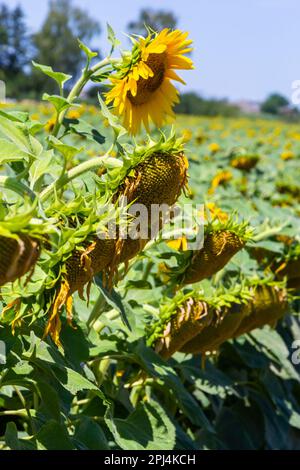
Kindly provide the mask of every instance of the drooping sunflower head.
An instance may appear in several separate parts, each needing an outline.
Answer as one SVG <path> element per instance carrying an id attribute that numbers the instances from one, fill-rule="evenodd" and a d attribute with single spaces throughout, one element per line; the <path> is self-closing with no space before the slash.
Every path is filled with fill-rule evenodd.
<path id="1" fill-rule="evenodd" d="M 110 78 L 112 86 L 106 97 L 106 103 L 111 103 L 117 115 L 123 118 L 123 124 L 131 134 L 137 134 L 143 124 L 148 131 L 150 120 L 159 128 L 165 123 L 174 118 L 173 106 L 178 102 L 178 92 L 170 80 L 175 80 L 184 84 L 183 80 L 176 74 L 175 69 L 193 69 L 192 60 L 184 55 L 192 50 L 190 46 L 192 41 L 187 39 L 188 33 L 184 33 L 179 30 L 170 31 L 169 29 L 165 29 L 158 34 L 149 34 L 147 38 L 139 37 L 134 47 L 130 59 L 126 58 L 117 75 Z"/>

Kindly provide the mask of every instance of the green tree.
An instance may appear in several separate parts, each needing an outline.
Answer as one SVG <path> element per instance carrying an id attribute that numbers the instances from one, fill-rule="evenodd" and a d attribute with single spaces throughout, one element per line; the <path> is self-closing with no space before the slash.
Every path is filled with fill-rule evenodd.
<path id="1" fill-rule="evenodd" d="M 180 103 L 176 106 L 175 111 L 180 114 L 200 115 L 209 116 L 226 116 L 230 117 L 237 116 L 239 112 L 238 108 L 233 105 L 229 104 L 226 100 L 206 99 L 200 97 L 197 93 L 193 92 L 183 93 L 180 97 Z"/>
<path id="2" fill-rule="evenodd" d="M 7 68 L 9 53 L 9 20 L 10 12 L 8 8 L 4 3 L 0 7 L 0 68 L 1 72 L 5 71 Z"/>
<path id="3" fill-rule="evenodd" d="M 266 100 L 262 103 L 261 108 L 262 112 L 276 115 L 280 113 L 280 109 L 285 106 L 289 105 L 289 101 L 283 96 L 277 93 L 272 93 L 274 94 L 269 95 Z"/>
<path id="4" fill-rule="evenodd" d="M 3 3 L 0 7 L 0 79 L 6 82 L 8 96 L 18 97 L 20 93 L 22 81 L 24 85 L 24 81 L 26 68 L 30 63 L 31 47 L 30 37 L 27 30 L 24 13 L 21 7 L 19 6 L 11 10 Z"/>
<path id="5" fill-rule="evenodd" d="M 93 19 L 82 9 L 74 6 L 71 0 L 51 0 L 49 4 L 49 11 L 40 31 L 34 35 L 33 40 L 36 50 L 35 61 L 42 64 L 50 65 L 55 71 L 66 72 L 72 75 L 74 81 L 81 71 L 85 60 L 85 55 L 78 46 L 77 38 L 88 45 L 92 39 L 100 34 L 100 26 L 98 22 Z M 40 93 L 46 89 L 51 92 L 57 92 L 56 85 L 37 72 L 34 72 L 34 82 L 38 92 Z"/>
<path id="6" fill-rule="evenodd" d="M 127 28 L 130 34 L 136 34 L 143 35 L 147 34 L 146 25 L 155 31 L 160 31 L 165 28 L 176 29 L 177 19 L 171 11 L 156 10 L 148 9 L 142 9 L 137 20 L 133 21 L 129 23 Z"/>

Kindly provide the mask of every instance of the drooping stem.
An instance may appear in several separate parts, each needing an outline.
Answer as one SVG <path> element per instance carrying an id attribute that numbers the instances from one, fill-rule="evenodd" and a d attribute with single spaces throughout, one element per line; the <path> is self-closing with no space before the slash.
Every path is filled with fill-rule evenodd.
<path id="1" fill-rule="evenodd" d="M 96 169 L 100 167 L 109 167 L 114 168 L 122 166 L 122 162 L 112 157 L 105 155 L 101 157 L 97 157 L 82 163 L 73 168 L 64 174 L 62 177 L 55 181 L 42 191 L 40 195 L 40 199 L 43 203 L 55 192 L 60 189 L 71 181 L 85 173 L 92 170 Z"/>

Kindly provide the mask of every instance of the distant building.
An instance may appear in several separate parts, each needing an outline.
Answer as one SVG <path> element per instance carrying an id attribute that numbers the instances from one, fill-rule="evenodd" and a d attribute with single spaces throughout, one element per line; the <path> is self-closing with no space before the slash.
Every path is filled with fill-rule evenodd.
<path id="1" fill-rule="evenodd" d="M 279 109 L 279 114 L 282 116 L 293 117 L 299 115 L 299 112 L 296 107 L 289 105 L 285 106 L 284 106 Z"/>
<path id="2" fill-rule="evenodd" d="M 261 111 L 260 110 L 261 103 L 259 102 L 247 100 L 242 100 L 232 103 L 235 106 L 243 113 L 248 114 L 257 114 Z"/>

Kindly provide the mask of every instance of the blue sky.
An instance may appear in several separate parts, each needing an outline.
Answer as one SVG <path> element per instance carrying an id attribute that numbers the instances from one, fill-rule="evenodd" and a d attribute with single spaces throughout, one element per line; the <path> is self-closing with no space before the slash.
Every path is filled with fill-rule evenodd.
<path id="1" fill-rule="evenodd" d="M 300 31 L 299 27 L 300 11 L 300 0 L 127 0 L 74 0 L 74 3 L 86 9 L 94 18 L 98 19 L 104 29 L 106 21 L 110 23 L 121 38 L 128 22 L 137 17 L 140 9 L 144 7 L 158 8 L 173 11 L 178 18 L 178 27 L 189 31 L 195 47 L 193 58 L 195 62 L 196 70 L 184 73 L 188 89 L 197 91 L 206 96 L 227 97 L 233 100 L 244 99 L 262 100 L 269 92 L 278 91 L 291 98 L 291 83 L 300 78 Z M 25 11 L 32 33 L 38 29 L 46 15 L 48 0 L 6 0 L 9 5 L 21 4 Z M 99 39 L 99 45 L 103 52 L 106 46 L 104 31 Z M 124 35 L 124 44 L 128 46 L 127 40 Z"/>

